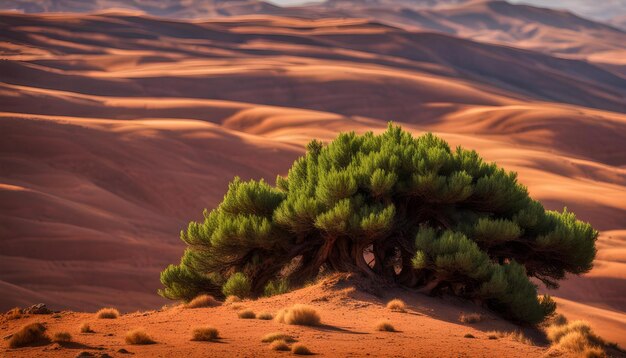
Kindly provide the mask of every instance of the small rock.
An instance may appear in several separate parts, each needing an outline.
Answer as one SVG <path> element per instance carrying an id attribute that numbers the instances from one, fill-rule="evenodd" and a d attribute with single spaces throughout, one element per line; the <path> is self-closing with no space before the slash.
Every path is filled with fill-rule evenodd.
<path id="1" fill-rule="evenodd" d="M 116 352 L 123 354 L 133 354 L 127 350 L 123 348 L 121 348 Z"/>
<path id="2" fill-rule="evenodd" d="M 52 311 L 48 309 L 44 303 L 38 303 L 40 304 L 36 304 L 24 309 L 22 313 L 29 314 L 48 314 L 52 313 Z"/>
<path id="3" fill-rule="evenodd" d="M 113 358 L 113 357 L 106 353 L 101 353 L 99 356 L 99 358 Z"/>
<path id="4" fill-rule="evenodd" d="M 76 358 L 93 357 L 95 356 L 91 352 L 85 351 L 83 351 L 79 353 L 74 357 Z"/>

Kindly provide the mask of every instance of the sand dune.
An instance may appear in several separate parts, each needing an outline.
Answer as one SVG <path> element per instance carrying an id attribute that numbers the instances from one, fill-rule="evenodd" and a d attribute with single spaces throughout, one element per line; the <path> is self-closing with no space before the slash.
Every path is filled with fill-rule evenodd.
<path id="1" fill-rule="evenodd" d="M 0 46 L 0 146 L 0 310 L 42 301 L 57 309 L 91 310 L 110 304 L 125 310 L 154 308 L 166 302 L 155 295 L 160 269 L 179 259 L 183 246 L 176 237 L 187 221 L 200 218 L 202 210 L 218 204 L 231 177 L 264 178 L 272 182 L 277 174 L 284 174 L 311 138 L 330 140 L 340 131 L 382 131 L 391 119 L 417 134 L 432 130 L 453 144 L 476 149 L 487 159 L 519 173 L 520 180 L 550 210 L 567 207 L 602 231 L 596 268 L 587 275 L 566 281 L 556 295 L 569 315 L 589 318 L 613 340 L 625 336 L 622 324 L 626 305 L 625 247 L 626 201 L 626 78 L 592 63 L 498 45 L 473 42 L 446 35 L 409 31 L 361 19 L 301 19 L 266 16 L 233 17 L 212 21 L 183 22 L 131 15 L 1 15 L 3 29 Z"/>

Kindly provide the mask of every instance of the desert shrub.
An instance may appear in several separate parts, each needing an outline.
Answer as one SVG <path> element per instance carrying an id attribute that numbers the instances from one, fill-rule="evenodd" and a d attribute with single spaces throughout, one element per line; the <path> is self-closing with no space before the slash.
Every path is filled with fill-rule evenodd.
<path id="1" fill-rule="evenodd" d="M 217 329 L 212 327 L 198 327 L 193 330 L 192 335 L 192 340 L 195 341 L 214 341 L 218 339 L 219 339 L 219 333 Z"/>
<path id="2" fill-rule="evenodd" d="M 212 296 L 207 294 L 203 294 L 194 298 L 183 306 L 186 308 L 190 308 L 191 309 L 195 308 L 212 307 L 218 306 L 221 304 Z"/>
<path id="3" fill-rule="evenodd" d="M 499 338 L 499 336 L 495 334 L 489 333 L 488 332 L 487 336 L 489 340 L 495 340 Z"/>
<path id="4" fill-rule="evenodd" d="M 398 299 L 394 299 L 390 301 L 389 301 L 386 306 L 388 310 L 389 309 L 395 311 L 404 312 L 406 308 L 406 304 L 402 300 Z"/>
<path id="5" fill-rule="evenodd" d="M 120 314 L 118 310 L 114 308 L 102 308 L 96 313 L 96 317 L 100 319 L 114 319 L 118 318 Z"/>
<path id="6" fill-rule="evenodd" d="M 242 319 L 252 319 L 256 318 L 256 314 L 251 310 L 250 309 L 246 309 L 238 312 L 238 317 Z"/>
<path id="7" fill-rule="evenodd" d="M 267 312 L 262 312 L 256 315 L 256 317 L 257 319 L 262 320 L 271 320 L 273 319 L 273 315 L 271 313 Z"/>
<path id="8" fill-rule="evenodd" d="M 144 345 L 155 344 L 156 342 L 146 333 L 144 329 L 136 329 L 126 333 L 125 340 L 126 344 L 137 345 Z"/>
<path id="9" fill-rule="evenodd" d="M 251 293 L 251 283 L 244 273 L 238 272 L 230 276 L 222 288 L 222 293 L 226 296 L 230 295 L 242 298 L 249 297 Z"/>
<path id="10" fill-rule="evenodd" d="M 474 335 L 470 333 L 466 333 L 464 336 L 464 338 L 468 338 L 472 339 L 476 337 Z"/>
<path id="11" fill-rule="evenodd" d="M 513 340 L 527 345 L 532 345 L 534 344 L 532 340 L 528 337 L 522 332 L 522 331 L 519 330 L 512 332 L 507 335 L 509 337 Z"/>
<path id="12" fill-rule="evenodd" d="M 481 322 L 485 319 L 484 318 L 481 314 L 475 313 L 468 314 L 462 313 L 459 317 L 459 321 L 463 323 L 467 323 L 471 324 Z"/>
<path id="13" fill-rule="evenodd" d="M 231 304 L 241 302 L 241 298 L 238 297 L 233 295 L 229 295 L 231 296 L 227 296 L 224 302 L 226 304 Z"/>
<path id="14" fill-rule="evenodd" d="M 82 323 L 80 327 L 80 332 L 83 333 L 94 333 L 94 331 L 93 331 L 88 323 Z"/>
<path id="15" fill-rule="evenodd" d="M 556 314 L 552 319 L 552 325 L 555 326 L 562 326 L 568 323 L 568 322 L 567 318 L 564 315 L 560 314 Z"/>
<path id="16" fill-rule="evenodd" d="M 546 211 L 540 203 L 529 196 L 526 188 L 517 181 L 517 176 L 481 159 L 476 152 L 460 148 L 452 149 L 446 142 L 431 133 L 416 137 L 390 124 L 388 130 L 378 135 L 369 132 L 362 135 L 343 133 L 327 146 L 313 140 L 307 147 L 307 154 L 295 161 L 286 177 L 278 176 L 275 187 L 263 181 L 246 181 L 236 178 L 231 182 L 221 204 L 205 213 L 202 222 L 191 222 L 180 237 L 188 246 L 179 265 L 170 265 L 161 274 L 162 289 L 159 294 L 172 299 L 190 299 L 203 292 L 219 296 L 234 294 L 244 297 L 262 296 L 270 283 L 283 278 L 289 287 L 297 287 L 316 279 L 321 268 L 343 272 L 364 272 L 366 277 L 378 277 L 412 287 L 420 287 L 432 294 L 452 293 L 469 299 L 480 299 L 492 309 L 513 320 L 535 324 L 554 314 L 556 303 L 548 296 L 538 296 L 532 277 L 554 289 L 567 273 L 580 274 L 590 271 L 596 252 L 595 244 L 598 233 L 589 224 L 579 221 L 572 212 Z M 371 268 L 362 255 L 366 249 L 371 250 L 375 259 Z M 292 264 L 295 258 L 299 260 L 295 268 Z"/>
<path id="17" fill-rule="evenodd" d="M 300 355 L 311 355 L 312 353 L 307 347 L 302 344 L 298 343 L 297 343 L 293 345 L 291 351 L 293 354 Z"/>
<path id="18" fill-rule="evenodd" d="M 607 356 L 605 351 L 601 348 L 597 347 L 588 347 L 582 352 L 581 356 L 585 358 L 604 358 Z"/>
<path id="19" fill-rule="evenodd" d="M 10 310 L 5 314 L 6 318 L 10 320 L 14 319 L 18 319 L 22 317 L 22 310 L 18 307 L 16 307 Z"/>
<path id="20" fill-rule="evenodd" d="M 597 356 L 597 354 L 606 355 L 602 347 L 604 344 L 603 340 L 594 333 L 588 323 L 584 321 L 579 320 L 574 322 L 558 325 L 554 324 L 546 328 L 546 333 L 547 337 L 553 344 L 557 348 L 584 356 L 588 354 L 592 357 Z"/>
<path id="21" fill-rule="evenodd" d="M 285 340 L 275 340 L 270 344 L 269 348 L 276 351 L 289 351 L 290 349 L 289 345 L 287 343 Z"/>
<path id="22" fill-rule="evenodd" d="M 229 308 L 233 310 L 239 311 L 245 308 L 246 307 L 242 304 L 238 303 L 234 303 L 229 305 Z"/>
<path id="23" fill-rule="evenodd" d="M 321 318 L 317 311 L 313 307 L 301 304 L 297 304 L 289 308 L 285 309 L 278 312 L 275 318 L 276 322 L 283 323 L 293 325 L 316 326 L 321 324 Z"/>
<path id="24" fill-rule="evenodd" d="M 289 335 L 281 332 L 274 332 L 266 335 L 262 338 L 262 342 L 267 343 L 272 342 L 278 340 L 282 340 L 288 342 L 293 342 L 295 341 L 292 336 Z"/>
<path id="25" fill-rule="evenodd" d="M 376 324 L 375 329 L 378 331 L 397 332 L 396 331 L 394 327 L 390 322 L 386 321 L 381 321 Z"/>
<path id="26" fill-rule="evenodd" d="M 283 279 L 269 281 L 264 288 L 264 296 L 269 297 L 286 293 L 290 291 L 289 284 L 287 280 L 283 278 Z"/>
<path id="27" fill-rule="evenodd" d="M 22 328 L 11 336 L 8 343 L 10 348 L 15 348 L 24 347 L 36 343 L 40 341 L 49 341 L 49 338 L 45 335 L 46 327 L 41 323 L 32 323 L 22 327 Z"/>
<path id="28" fill-rule="evenodd" d="M 61 331 L 63 332 L 55 332 L 52 336 L 52 341 L 55 342 L 59 343 L 70 342 L 72 339 L 72 337 L 70 333 Z"/>

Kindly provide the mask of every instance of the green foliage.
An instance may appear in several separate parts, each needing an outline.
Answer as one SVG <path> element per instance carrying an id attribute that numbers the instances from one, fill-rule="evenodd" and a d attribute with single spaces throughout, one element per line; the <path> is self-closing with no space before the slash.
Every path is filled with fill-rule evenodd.
<path id="1" fill-rule="evenodd" d="M 190 299 L 204 292 L 218 297 L 228 293 L 240 296 L 274 295 L 313 280 L 322 269 L 364 272 L 369 276 L 378 275 L 403 285 L 435 287 L 433 293 L 449 292 L 464 297 L 481 300 L 507 317 L 520 321 L 536 323 L 553 313 L 555 306 L 550 297 L 537 297 L 537 288 L 529 278 L 536 278 L 552 288 L 568 273 L 580 274 L 590 270 L 596 253 L 595 244 L 597 233 L 589 224 L 577 220 L 573 213 L 546 211 L 540 203 L 530 198 L 527 189 L 517 182 L 517 176 L 481 159 L 476 152 L 461 148 L 451 149 L 446 142 L 430 133 L 417 137 L 390 124 L 388 130 L 378 135 L 369 132 L 362 135 L 343 133 L 327 145 L 313 140 L 307 147 L 307 154 L 295 161 L 285 177 L 277 176 L 275 188 L 263 181 L 245 181 L 235 178 L 219 206 L 204 215 L 203 221 L 190 223 L 180 236 L 188 246 L 179 265 L 168 267 L 161 275 L 162 289 L 159 294 L 172 299 Z M 376 261 L 371 268 L 364 262 L 363 251 L 371 247 Z M 400 274 L 390 267 L 402 268 Z"/>
<path id="2" fill-rule="evenodd" d="M 250 296 L 252 288 L 251 283 L 247 277 L 242 273 L 238 272 L 232 275 L 231 275 L 222 288 L 222 293 L 226 296 L 235 296 L 241 298 L 245 298 Z"/>

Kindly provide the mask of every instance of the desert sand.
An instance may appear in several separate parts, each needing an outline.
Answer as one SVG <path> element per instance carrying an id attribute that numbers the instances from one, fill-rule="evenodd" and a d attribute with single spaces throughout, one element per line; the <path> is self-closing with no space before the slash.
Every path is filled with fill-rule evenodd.
<path id="1" fill-rule="evenodd" d="M 25 322 L 45 319 L 52 330 L 63 329 L 74 333 L 81 345 L 45 353 L 60 356 L 102 345 L 109 354 L 124 346 L 123 331 L 144 325 L 160 344 L 127 350 L 166 357 L 174 351 L 193 355 L 208 351 L 226 353 L 235 346 L 244 357 L 270 353 L 260 341 L 261 334 L 282 329 L 295 334 L 315 352 L 327 355 L 362 355 L 349 345 L 358 336 L 372 354 L 401 355 L 419 339 L 425 356 L 455 344 L 471 345 L 476 355 L 533 356 L 546 353 L 545 341 L 534 347 L 505 339 L 505 345 L 487 339 L 483 331 L 515 327 L 495 317 L 483 326 L 468 327 L 456 322 L 460 310 L 481 310 L 473 305 L 393 292 L 409 301 L 413 313 L 399 317 L 382 309 L 383 299 L 354 292 L 345 298 L 331 289 L 331 303 L 314 301 L 312 289 L 245 304 L 248 308 L 273 311 L 293 301 L 315 302 L 330 327 L 312 330 L 281 326 L 273 322 L 239 320 L 230 308 L 152 311 L 168 302 L 156 295 L 159 271 L 178 260 L 184 248 L 177 236 L 180 229 L 220 202 L 229 181 L 235 176 L 273 181 L 277 174 L 284 175 L 310 139 L 332 140 L 339 131 L 382 131 L 391 120 L 416 134 L 432 131 L 455 145 L 477 150 L 485 158 L 519 174 L 520 181 L 549 209 L 569 209 L 601 231 L 595 268 L 590 273 L 564 281 L 560 290 L 544 290 L 559 299 L 559 311 L 573 318 L 586 318 L 605 339 L 626 345 L 626 77 L 614 69 L 573 55 L 566 59 L 541 52 L 466 40 L 449 35 L 406 30 L 363 19 L 300 19 L 262 15 L 226 18 L 207 21 L 176 21 L 131 14 L 67 15 L 24 15 L 5 13 L 0 18 L 4 29 L 0 39 L 0 269 L 0 310 L 43 302 L 53 309 L 79 311 L 61 313 L 61 319 L 33 317 L 1 322 L 0 332 L 11 332 Z M 114 306 L 125 312 L 148 310 L 108 322 L 94 321 L 95 335 L 78 335 L 78 323 L 92 319 L 92 312 L 103 306 Z M 215 325 L 223 334 L 225 344 L 189 343 L 189 320 Z M 392 336 L 385 351 L 376 352 L 382 333 L 372 333 L 371 325 L 380 317 L 392 318 L 401 332 Z M 37 354 L 46 347 L 35 347 L 18 354 Z M 468 331 L 479 339 L 462 339 Z M 624 50 L 616 49 L 615 56 L 624 58 Z"/>

